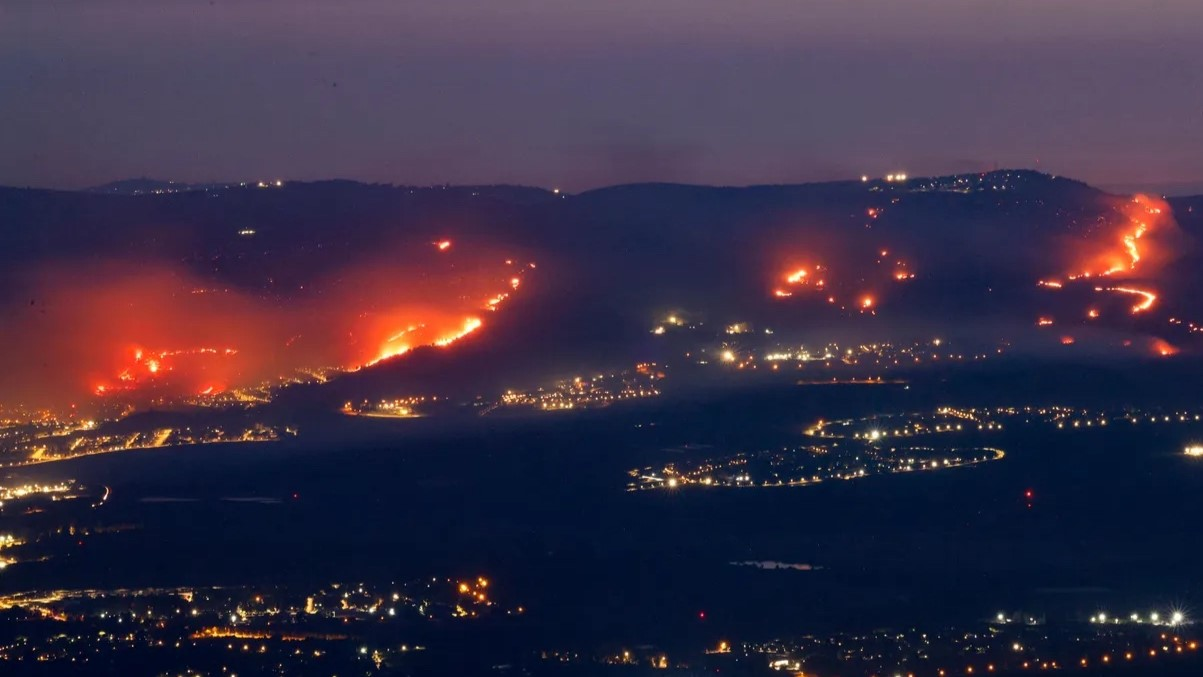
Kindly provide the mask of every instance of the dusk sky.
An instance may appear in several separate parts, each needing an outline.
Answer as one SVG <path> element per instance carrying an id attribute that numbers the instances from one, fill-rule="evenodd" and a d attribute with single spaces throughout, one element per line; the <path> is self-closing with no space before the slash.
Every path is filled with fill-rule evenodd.
<path id="1" fill-rule="evenodd" d="M 1113 187 L 1203 183 L 1203 1 L 1186 0 L 482 0 L 1 0 L 0 5 L 0 184 L 74 188 L 139 176 L 185 181 L 342 178 L 395 183 L 518 183 L 576 190 L 621 182 L 659 180 L 723 184 L 799 182 L 904 172 L 914 175 L 1028 166 Z"/>

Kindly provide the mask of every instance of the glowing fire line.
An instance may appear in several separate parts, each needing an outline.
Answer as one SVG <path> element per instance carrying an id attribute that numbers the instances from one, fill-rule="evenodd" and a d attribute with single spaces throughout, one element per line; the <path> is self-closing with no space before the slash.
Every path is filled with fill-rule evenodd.
<path id="1" fill-rule="evenodd" d="M 412 340 L 401 343 L 397 342 L 428 327 L 425 323 L 411 324 L 405 329 L 392 334 L 384 341 L 375 357 L 365 362 L 361 366 L 366 367 L 375 365 L 385 360 L 405 354 L 417 347 L 424 345 L 439 347 L 446 347 L 483 326 L 483 322 L 479 317 L 469 316 L 464 319 L 460 328 L 432 339 L 414 336 Z M 483 310 L 496 311 L 504 301 L 510 298 L 511 292 L 501 292 L 485 300 Z M 512 276 L 507 281 L 511 290 L 517 291 L 521 285 L 521 271 L 518 276 Z M 441 250 L 445 242 L 450 247 L 449 240 L 437 244 Z M 534 263 L 528 263 L 528 269 L 536 268 Z M 512 260 L 506 260 L 507 265 L 512 264 Z M 356 369 L 361 368 L 357 366 L 351 368 Z"/>
<path id="2" fill-rule="evenodd" d="M 238 354 L 239 350 L 232 348 L 220 348 L 206 347 L 186 349 L 173 349 L 150 351 L 136 346 L 133 350 L 133 364 L 122 369 L 116 375 L 116 380 L 124 384 L 116 387 L 108 383 L 100 383 L 94 387 L 93 392 L 101 396 L 124 390 L 135 388 L 146 379 L 156 379 L 166 372 L 175 371 L 175 366 L 172 362 L 172 358 L 182 357 L 205 356 L 230 357 Z M 222 390 L 221 386 L 209 385 L 198 391 L 202 395 L 209 395 Z"/>
<path id="3" fill-rule="evenodd" d="M 1095 287 L 1095 291 L 1103 292 L 1105 291 L 1121 293 L 1140 296 L 1142 300 L 1131 308 L 1131 313 L 1136 314 L 1149 310 L 1157 300 L 1157 295 L 1149 291 L 1128 287 Z"/>

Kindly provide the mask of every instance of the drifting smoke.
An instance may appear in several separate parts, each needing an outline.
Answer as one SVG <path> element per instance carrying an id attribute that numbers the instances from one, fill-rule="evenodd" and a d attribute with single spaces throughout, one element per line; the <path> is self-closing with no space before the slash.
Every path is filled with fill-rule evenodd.
<path id="1" fill-rule="evenodd" d="M 445 346 L 479 328 L 514 294 L 533 265 L 489 252 L 475 254 L 452 251 L 448 240 L 439 242 L 423 258 L 384 257 L 355 265 L 314 283 L 290 297 L 253 293 L 203 279 L 170 267 L 127 262 L 43 266 L 23 278 L 24 300 L 7 304 L 0 318 L 7 334 L 0 367 L 6 375 L 0 394 L 3 402 L 62 410 L 69 406 L 85 410 L 116 399 L 143 402 L 215 395 L 230 390 L 277 382 L 314 369 L 357 369 L 426 345 Z"/>
<path id="2" fill-rule="evenodd" d="M 1180 234 L 1169 205 L 1163 200 L 1137 194 L 1118 208 L 1124 218 L 1118 228 L 1094 234 L 1085 242 L 1077 241 L 1071 244 L 1069 256 L 1074 262 L 1067 276 L 1069 280 L 1097 277 L 1122 277 L 1148 273 L 1161 267 L 1173 256 Z"/>
<path id="3" fill-rule="evenodd" d="M 1171 207 L 1164 200 L 1136 194 L 1117 208 L 1123 217 L 1119 227 L 1092 234 L 1086 241 L 1076 241 L 1070 248 L 1070 257 L 1074 262 L 1064 279 L 1047 279 L 1037 282 L 1040 286 L 1052 290 L 1090 285 L 1094 293 L 1126 296 L 1132 299 L 1126 310 L 1131 315 L 1145 315 L 1161 301 L 1155 280 L 1175 255 L 1181 252 L 1183 237 L 1172 215 Z M 1179 349 L 1159 337 L 1152 337 L 1148 348 L 1154 355 L 1169 356 L 1178 353 Z M 1090 306 L 1084 313 L 1092 321 L 1100 317 L 1100 310 Z M 1043 319 L 1038 324 L 1052 324 Z M 1107 284 L 1101 284 L 1102 278 L 1107 278 Z"/>
<path id="4" fill-rule="evenodd" d="M 1081 280 L 1093 277 L 1122 278 L 1151 278 L 1171 259 L 1181 236 L 1170 207 L 1165 201 L 1144 195 L 1135 195 L 1120 208 L 1124 221 L 1117 232 L 1109 233 L 1098 242 L 1085 247 L 1078 255 L 1084 258 L 1078 273 L 1070 274 L 1068 280 Z M 1129 309 L 1133 315 L 1148 312 L 1158 301 L 1158 291 L 1143 284 L 1128 283 L 1124 285 L 1106 286 L 1095 286 L 1093 291 L 1115 293 L 1133 296 L 1138 300 Z M 1159 354 L 1166 355 L 1171 353 L 1158 349 Z M 1095 313 L 1090 317 L 1097 317 L 1097 311 L 1088 311 Z"/>

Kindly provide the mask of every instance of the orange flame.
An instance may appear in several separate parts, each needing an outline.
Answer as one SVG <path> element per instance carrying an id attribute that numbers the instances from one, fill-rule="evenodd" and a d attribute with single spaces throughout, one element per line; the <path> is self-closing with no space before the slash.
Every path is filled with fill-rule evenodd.
<path id="1" fill-rule="evenodd" d="M 791 268 L 779 278 L 784 281 L 785 287 L 797 287 L 806 286 L 816 288 L 823 288 L 827 282 L 823 279 L 815 279 L 816 275 L 824 269 L 822 265 L 803 265 Z M 775 287 L 772 293 L 776 298 L 788 298 L 794 294 L 787 289 L 782 287 Z"/>
<path id="2" fill-rule="evenodd" d="M 116 380 L 122 385 L 116 386 L 105 383 L 93 389 L 97 395 L 111 394 L 117 391 L 134 389 L 148 380 L 161 377 L 163 373 L 174 371 L 180 358 L 186 360 L 189 367 L 198 366 L 208 357 L 227 357 L 236 355 L 238 351 L 232 348 L 211 348 L 177 349 L 150 351 L 141 347 L 135 347 L 132 352 L 133 363 L 120 369 L 116 375 Z M 207 393 L 202 387 L 200 394 L 211 394 L 214 387 L 210 386 Z"/>
<path id="3" fill-rule="evenodd" d="M 1151 233 L 1152 228 L 1171 224 L 1164 216 L 1166 212 L 1162 202 L 1138 193 L 1128 204 L 1124 211 L 1128 222 L 1118 236 L 1118 243 L 1095 252 L 1088 263 L 1078 272 L 1068 276 L 1070 280 L 1084 279 L 1096 276 L 1111 276 L 1127 271 L 1135 271 L 1140 263 L 1148 258 L 1148 249 L 1145 236 Z"/>
<path id="4" fill-rule="evenodd" d="M 5 309 L 0 324 L 13 330 L 12 350 L 0 354 L 0 372 L 5 373 L 0 395 L 63 410 L 87 395 L 89 407 L 117 397 L 136 405 L 149 399 L 194 398 L 246 387 L 267 387 L 335 368 L 354 369 L 424 346 L 447 346 L 481 327 L 485 310 L 499 310 L 529 284 L 534 265 L 524 261 L 501 267 L 505 254 L 472 245 L 456 253 L 457 269 L 448 270 L 446 255 L 429 243 L 437 238 L 423 238 L 404 250 L 362 260 L 312 280 L 317 292 L 271 298 L 233 288 L 197 295 L 188 292 L 212 287 L 213 281 L 170 266 L 112 260 L 82 265 L 67 262 L 41 265 L 19 273 L 45 310 Z M 22 361 L 19 356 L 39 349 L 55 360 Z"/>
<path id="5" fill-rule="evenodd" d="M 1152 345 L 1153 352 L 1158 355 L 1164 357 L 1171 356 L 1180 352 L 1178 348 L 1163 340 L 1158 338 L 1153 340 Z"/>
<path id="6" fill-rule="evenodd" d="M 1149 310 L 1157 300 L 1157 295 L 1150 291 L 1129 287 L 1095 287 L 1095 291 L 1108 291 L 1139 296 L 1143 299 L 1131 308 L 1131 314 L 1137 314 Z"/>

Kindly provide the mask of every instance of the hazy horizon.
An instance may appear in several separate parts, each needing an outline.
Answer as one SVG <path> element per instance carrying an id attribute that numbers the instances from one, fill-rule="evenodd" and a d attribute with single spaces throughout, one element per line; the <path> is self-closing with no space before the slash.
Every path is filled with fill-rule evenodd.
<path id="1" fill-rule="evenodd" d="M 279 181 L 308 183 L 330 181 L 348 181 L 367 184 L 422 187 L 451 186 L 461 187 L 480 186 L 511 186 L 521 188 L 538 188 L 548 190 L 563 190 L 566 194 L 580 193 L 624 185 L 664 183 L 712 188 L 747 188 L 770 185 L 800 185 L 859 181 L 868 175 L 857 177 L 836 177 L 790 182 L 778 182 L 735 184 L 726 184 L 695 182 L 663 182 L 654 180 L 611 183 L 595 186 L 589 186 L 574 190 L 563 189 L 558 186 L 538 186 L 527 184 L 492 182 L 461 183 L 408 184 L 386 181 L 374 181 L 338 176 L 304 179 L 293 179 L 285 177 L 242 177 L 227 179 L 213 179 L 194 181 L 182 181 L 169 177 L 143 176 L 119 178 L 85 186 L 69 187 L 23 185 L 0 185 L 0 187 L 37 190 L 61 190 L 71 192 L 84 192 L 107 187 L 116 184 L 141 181 L 173 183 L 192 186 L 227 185 L 238 183 L 253 184 L 259 181 Z M 1127 182 L 1100 184 L 1088 182 L 1074 176 L 1049 174 L 1055 176 L 1083 182 L 1101 191 L 1114 194 L 1135 194 L 1140 193 L 1160 195 L 1167 197 L 1188 197 L 1203 194 L 1203 180 L 1162 183 Z M 924 176 L 908 175 L 909 180 L 954 175 L 967 172 L 948 172 Z M 996 171 L 1041 171 L 1031 167 L 1001 167 Z M 882 180 L 884 176 L 867 176 L 871 180 Z"/>
<path id="2" fill-rule="evenodd" d="M 711 0 L 575 4 L 540 0 L 395 3 L 367 0 L 339 3 L 110 0 L 43 3 L 21 0 L 0 6 L 0 82 L 8 103 L 0 113 L 0 184 L 78 189 L 126 177 L 151 176 L 185 182 L 272 177 L 309 181 L 331 177 L 412 185 L 505 183 L 581 189 L 628 182 L 661 181 L 726 185 L 809 182 L 904 171 L 913 176 L 983 171 L 996 167 L 1030 167 L 1100 185 L 1196 185 L 1203 181 L 1203 51 L 1192 28 L 1203 24 L 1203 4 L 1179 0 L 1147 5 L 1124 0 L 963 4 L 947 0 L 796 3 L 772 0 L 741 7 Z"/>

